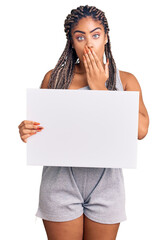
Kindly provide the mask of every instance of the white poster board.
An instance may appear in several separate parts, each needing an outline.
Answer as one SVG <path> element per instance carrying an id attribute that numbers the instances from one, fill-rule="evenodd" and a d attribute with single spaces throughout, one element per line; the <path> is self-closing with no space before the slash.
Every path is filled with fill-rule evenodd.
<path id="1" fill-rule="evenodd" d="M 60 166 L 108 168 L 136 168 L 137 160 L 138 127 L 139 109 L 139 91 L 82 90 L 54 89 L 37 89 L 27 88 L 27 120 L 39 122 L 44 129 L 40 132 L 31 136 L 27 140 L 27 165 Z"/>

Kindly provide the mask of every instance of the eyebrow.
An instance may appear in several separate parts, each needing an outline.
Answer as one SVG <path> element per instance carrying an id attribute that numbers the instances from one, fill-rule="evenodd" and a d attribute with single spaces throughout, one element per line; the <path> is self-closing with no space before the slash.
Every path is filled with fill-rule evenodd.
<path id="1" fill-rule="evenodd" d="M 91 33 L 96 30 L 98 29 L 103 30 L 99 27 L 98 27 L 94 29 L 89 32 Z M 76 31 L 75 30 L 73 34 L 76 34 L 74 33 L 79 32 L 85 34 L 85 32 L 77 30 Z"/>

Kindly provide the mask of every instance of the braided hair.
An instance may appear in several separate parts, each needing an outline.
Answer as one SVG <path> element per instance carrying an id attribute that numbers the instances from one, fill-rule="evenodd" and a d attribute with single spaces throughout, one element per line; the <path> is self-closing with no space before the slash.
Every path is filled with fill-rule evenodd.
<path id="1" fill-rule="evenodd" d="M 74 48 L 72 48 L 72 44 L 71 42 L 72 38 L 71 31 L 78 23 L 79 20 L 88 16 L 91 16 L 93 20 L 98 21 L 100 21 L 104 28 L 105 34 L 107 33 L 107 36 L 108 40 L 105 46 L 105 53 L 106 59 L 109 59 L 109 77 L 106 82 L 106 86 L 108 90 L 117 90 L 116 85 L 116 65 L 111 52 L 111 48 L 110 39 L 108 33 L 110 29 L 109 29 L 106 17 L 105 16 L 104 12 L 98 9 L 94 6 L 90 6 L 86 5 L 84 6 L 80 6 L 75 9 L 71 10 L 71 14 L 68 14 L 68 15 L 65 20 L 64 25 L 64 30 L 66 34 L 67 42 L 65 48 L 56 65 L 51 74 L 47 88 L 52 89 L 68 89 L 74 74 L 74 68 L 75 64 L 79 61 L 79 59 Z"/>

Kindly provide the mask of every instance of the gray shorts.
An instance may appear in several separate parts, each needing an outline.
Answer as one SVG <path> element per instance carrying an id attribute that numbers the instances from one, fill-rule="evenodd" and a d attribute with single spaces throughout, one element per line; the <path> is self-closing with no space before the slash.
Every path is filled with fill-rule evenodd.
<path id="1" fill-rule="evenodd" d="M 39 202 L 38 209 L 35 215 L 36 216 L 49 221 L 60 222 L 70 221 L 79 217 L 84 213 L 88 218 L 96 222 L 106 224 L 111 224 L 118 223 L 127 219 L 125 209 L 125 193 L 123 173 L 121 168 L 97 168 L 75 167 L 64 167 L 44 166 L 43 168 L 39 196 Z"/>

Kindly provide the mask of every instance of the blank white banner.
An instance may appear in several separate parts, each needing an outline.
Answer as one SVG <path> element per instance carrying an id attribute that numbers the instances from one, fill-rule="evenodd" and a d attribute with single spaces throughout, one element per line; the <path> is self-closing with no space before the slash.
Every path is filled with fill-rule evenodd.
<path id="1" fill-rule="evenodd" d="M 37 121 L 45 128 L 36 134 L 27 139 L 27 165 L 57 166 L 88 167 L 104 168 L 136 168 L 137 162 L 138 123 L 139 113 L 139 91 L 115 91 L 93 90 L 79 90 L 57 89 L 37 89 L 27 88 L 27 120 Z"/>

